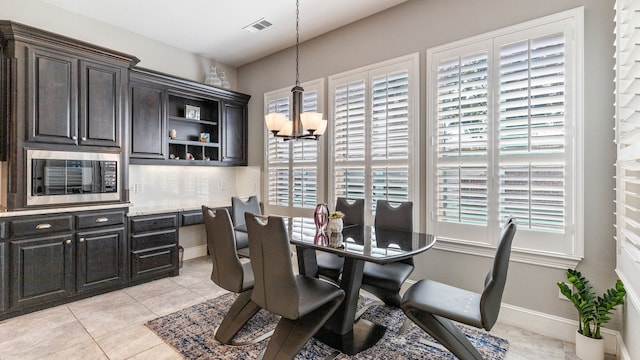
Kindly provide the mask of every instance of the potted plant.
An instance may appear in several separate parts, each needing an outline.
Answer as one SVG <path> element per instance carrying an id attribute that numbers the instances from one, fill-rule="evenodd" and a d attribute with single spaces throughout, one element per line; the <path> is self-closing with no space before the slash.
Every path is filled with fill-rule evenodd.
<path id="1" fill-rule="evenodd" d="M 329 231 L 332 233 L 338 233 L 342 232 L 343 228 L 343 217 L 346 215 L 342 212 L 340 211 L 334 211 L 329 214 Z"/>
<path id="2" fill-rule="evenodd" d="M 618 279 L 614 288 L 609 289 L 601 296 L 597 296 L 589 282 L 580 272 L 574 269 L 567 269 L 566 273 L 567 279 L 573 286 L 572 290 L 566 282 L 558 282 L 557 285 L 563 295 L 573 303 L 578 312 L 578 320 L 579 326 L 576 335 L 576 353 L 582 360 L 599 360 L 604 359 L 604 342 L 601 336 L 601 327 L 610 320 L 610 314 L 614 311 L 615 307 L 624 303 L 624 297 L 626 293 L 622 281 Z"/>

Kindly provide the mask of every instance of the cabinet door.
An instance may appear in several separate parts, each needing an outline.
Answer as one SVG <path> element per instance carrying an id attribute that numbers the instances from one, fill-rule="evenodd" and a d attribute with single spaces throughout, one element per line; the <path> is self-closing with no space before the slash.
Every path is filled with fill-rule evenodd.
<path id="1" fill-rule="evenodd" d="M 11 241 L 11 307 L 15 309 L 42 304 L 59 299 L 65 298 L 73 294 L 74 290 L 73 248 L 72 233 L 55 236 L 25 240 Z"/>
<path id="2" fill-rule="evenodd" d="M 231 163 L 235 165 L 247 165 L 247 128 L 248 122 L 246 105 L 230 103 L 225 103 L 223 109 L 224 109 L 222 129 L 223 136 L 222 149 L 222 161 Z"/>
<path id="3" fill-rule="evenodd" d="M 78 293 L 96 288 L 115 287 L 124 284 L 125 279 L 126 259 L 126 249 L 124 232 L 124 228 L 78 233 L 77 238 L 76 275 L 76 288 Z"/>
<path id="4" fill-rule="evenodd" d="M 28 84 L 26 89 L 28 96 L 28 130 L 27 140 L 32 141 L 66 144 L 76 144 L 77 138 L 77 60 L 73 57 L 36 48 L 30 48 L 28 52 Z"/>
<path id="5" fill-rule="evenodd" d="M 138 84 L 134 84 L 131 88 L 131 146 L 130 157 L 135 158 L 165 159 L 165 145 L 167 134 L 164 123 L 164 104 L 165 92 L 159 89 Z"/>
<path id="6" fill-rule="evenodd" d="M 80 92 L 79 123 L 80 127 L 79 144 L 85 145 L 120 147 L 120 136 L 122 89 L 122 68 L 89 62 L 81 61 L 80 70 Z"/>
<path id="7" fill-rule="evenodd" d="M 8 294 L 9 290 L 8 281 L 8 265 L 9 261 L 7 257 L 8 256 L 7 247 L 7 243 L 0 243 L 0 313 L 4 312 L 7 308 L 8 304 Z"/>

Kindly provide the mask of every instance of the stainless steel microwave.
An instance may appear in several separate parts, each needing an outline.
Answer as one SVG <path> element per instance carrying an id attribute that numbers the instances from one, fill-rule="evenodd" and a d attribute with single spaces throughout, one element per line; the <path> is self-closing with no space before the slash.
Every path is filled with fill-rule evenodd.
<path id="1" fill-rule="evenodd" d="M 66 204 L 89 202 L 97 202 L 116 201 L 120 200 L 120 171 L 119 154 L 105 153 L 55 151 L 40 150 L 27 150 L 27 206 L 37 205 Z"/>

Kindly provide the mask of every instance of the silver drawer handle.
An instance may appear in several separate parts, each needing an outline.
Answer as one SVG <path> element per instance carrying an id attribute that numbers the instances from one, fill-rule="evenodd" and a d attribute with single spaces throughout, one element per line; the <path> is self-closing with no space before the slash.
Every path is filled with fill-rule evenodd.
<path id="1" fill-rule="evenodd" d="M 98 223 L 107 222 L 109 219 L 105 217 L 99 217 L 101 218 L 96 218 L 95 222 Z"/>
<path id="2" fill-rule="evenodd" d="M 45 224 L 38 224 L 36 225 L 36 229 L 40 230 L 43 229 L 48 229 L 52 227 L 52 225 L 47 223 L 43 223 Z"/>

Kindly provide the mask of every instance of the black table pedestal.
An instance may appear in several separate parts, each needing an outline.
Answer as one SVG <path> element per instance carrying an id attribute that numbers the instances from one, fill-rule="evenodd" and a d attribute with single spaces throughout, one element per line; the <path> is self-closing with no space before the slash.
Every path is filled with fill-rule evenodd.
<path id="1" fill-rule="evenodd" d="M 381 339 L 385 332 L 386 328 L 364 319 L 360 319 L 353 324 L 353 329 L 347 333 L 343 335 L 338 334 L 323 327 L 313 336 L 318 340 L 331 347 L 348 355 L 354 355 L 375 345 Z"/>

